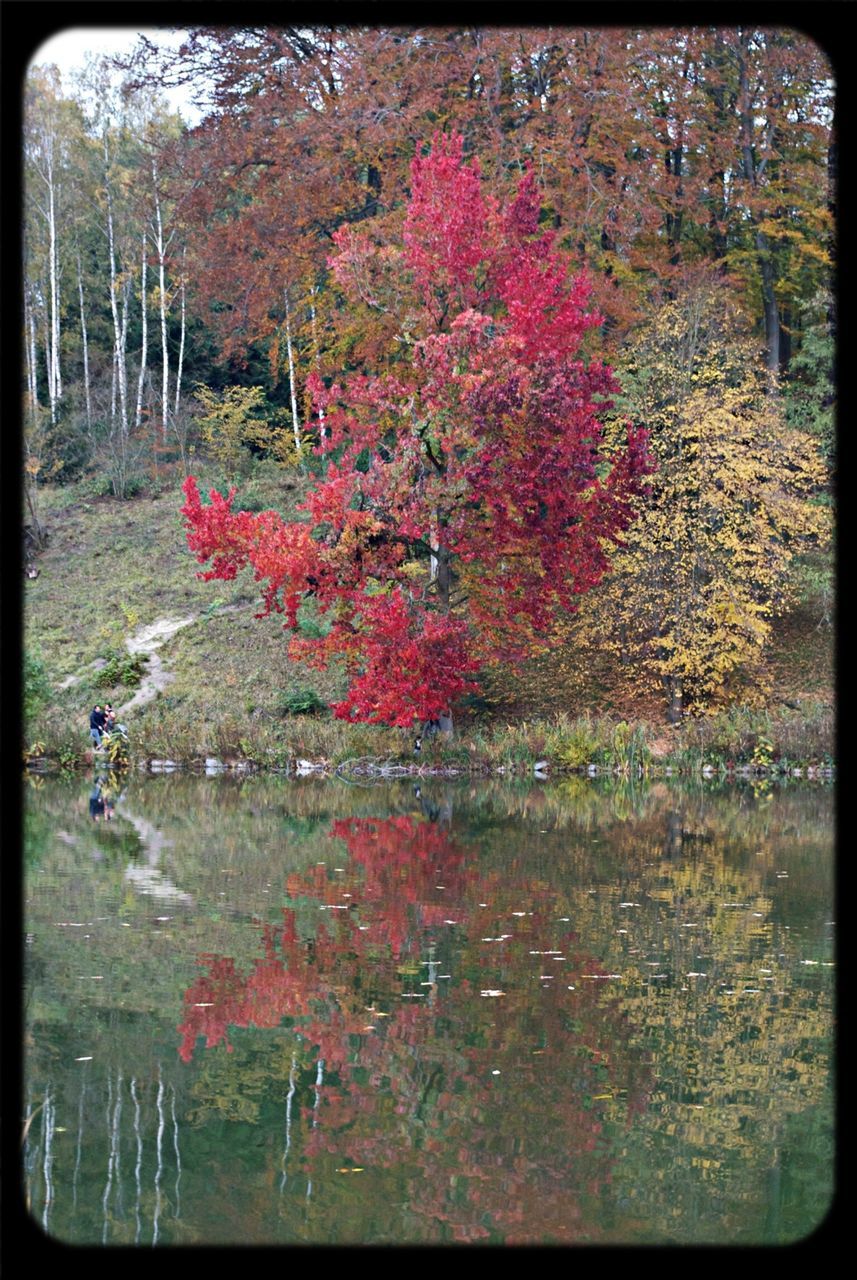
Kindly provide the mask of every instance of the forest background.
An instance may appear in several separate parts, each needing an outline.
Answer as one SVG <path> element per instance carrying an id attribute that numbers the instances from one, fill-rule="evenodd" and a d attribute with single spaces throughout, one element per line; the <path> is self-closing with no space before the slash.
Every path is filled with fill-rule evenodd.
<path id="1" fill-rule="evenodd" d="M 413 160 L 440 130 L 459 134 L 497 200 L 510 200 L 527 169 L 541 188 L 540 229 L 589 281 L 600 322 L 585 333 L 585 357 L 612 365 L 622 392 L 604 416 L 607 443 L 627 418 L 648 430 L 658 470 L 609 572 L 522 668 L 488 667 L 459 713 L 456 743 L 431 750 L 472 763 L 553 760 L 571 767 L 628 757 L 630 743 L 644 762 L 695 752 L 695 760 L 823 763 L 833 752 L 832 658 L 836 371 L 837 96 L 826 51 L 798 30 L 768 28 L 355 27 L 194 29 L 175 55 L 144 47 L 124 70 L 97 60 L 72 84 L 49 66 L 32 66 L 25 80 L 22 341 L 25 526 L 24 695 L 26 754 L 71 763 L 83 758 L 87 706 L 100 696 L 121 705 L 147 673 L 139 634 L 170 619 L 169 683 L 133 717 L 135 748 L 147 756 L 287 762 L 302 754 L 333 759 L 410 750 L 411 735 L 334 723 L 324 709 L 342 693 L 342 671 L 316 672 L 289 658 L 277 619 L 254 620 L 259 598 L 249 574 L 220 594 L 198 581 L 179 518 L 181 482 L 192 472 L 203 490 L 238 488 L 237 506 L 291 515 L 319 475 L 323 416 L 307 390 L 313 376 L 378 370 L 383 320 L 349 305 L 329 264 L 338 229 L 350 226 L 383 250 L 400 239 Z M 160 89 L 179 79 L 200 87 L 200 122 L 190 127 L 166 106 Z M 304 639 L 325 637 L 310 601 L 297 620 Z"/>

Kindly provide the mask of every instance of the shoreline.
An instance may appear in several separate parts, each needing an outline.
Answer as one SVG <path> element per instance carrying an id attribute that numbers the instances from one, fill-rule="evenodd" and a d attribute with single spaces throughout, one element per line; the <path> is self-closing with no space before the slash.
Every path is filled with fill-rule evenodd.
<path id="1" fill-rule="evenodd" d="M 210 777 L 270 774 L 293 778 L 339 779 L 348 782 L 360 779 L 391 780 L 398 778 L 504 778 L 545 782 L 571 777 L 649 780 L 696 777 L 708 780 L 732 781 L 775 780 L 833 781 L 836 776 L 836 764 L 779 767 L 774 763 L 768 765 L 708 763 L 696 769 L 667 764 L 626 766 L 590 763 L 579 767 L 546 761 L 530 765 L 493 765 L 488 762 L 474 762 L 466 768 L 455 764 L 418 764 L 392 760 L 376 763 L 361 761 L 358 768 L 348 768 L 355 762 L 347 761 L 334 765 L 330 761 L 297 759 L 285 765 L 266 764 L 251 759 L 221 760 L 212 757 L 182 761 L 167 759 L 97 758 L 97 753 L 84 750 L 82 759 L 73 766 L 52 763 L 48 757 L 25 758 L 24 765 L 26 772 L 43 775 L 83 773 L 93 768 L 114 769 L 123 773 L 133 769 L 153 776 L 176 773 L 188 773 Z"/>

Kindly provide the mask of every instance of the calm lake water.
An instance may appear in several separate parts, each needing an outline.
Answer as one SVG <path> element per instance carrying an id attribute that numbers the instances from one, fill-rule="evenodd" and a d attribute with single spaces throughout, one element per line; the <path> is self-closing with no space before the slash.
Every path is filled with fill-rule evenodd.
<path id="1" fill-rule="evenodd" d="M 801 1240 L 823 1222 L 833 1195 L 834 806 L 830 785 L 801 782 L 780 786 L 606 782 L 580 778 L 520 786 L 427 779 L 361 787 L 338 781 L 172 776 L 94 783 L 28 778 L 25 818 L 25 1050 L 23 1176 L 29 1214 L 52 1239 L 92 1245 L 553 1243 L 558 1244 L 773 1244 Z"/>

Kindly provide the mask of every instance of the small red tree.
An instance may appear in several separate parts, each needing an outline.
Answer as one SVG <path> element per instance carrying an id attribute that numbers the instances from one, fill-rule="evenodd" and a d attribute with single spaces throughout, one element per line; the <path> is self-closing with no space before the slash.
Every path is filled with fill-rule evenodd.
<path id="1" fill-rule="evenodd" d="M 608 545 L 617 542 L 633 514 L 631 504 L 650 465 L 644 431 L 629 429 L 625 448 L 609 461 L 602 456 L 600 414 L 617 388 L 609 367 L 579 358 L 581 338 L 600 316 L 586 309 L 590 289 L 538 228 L 540 198 L 532 174 L 525 174 L 515 199 L 503 208 L 482 192 L 478 162 L 464 163 L 461 138 L 436 136 L 429 156 L 416 156 L 400 245 L 378 244 L 360 226 L 340 229 L 331 268 L 365 334 L 373 334 L 375 369 L 360 370 L 327 387 L 318 377 L 312 387 L 316 408 L 323 412 L 326 474 L 305 501 L 306 522 L 286 523 L 273 511 L 256 514 L 232 510 L 234 491 L 203 506 L 193 476 L 185 483 L 187 538 L 199 561 L 213 565 L 202 577 L 229 579 L 248 564 L 263 585 L 264 612 L 283 612 L 287 629 L 297 632 L 299 606 L 309 596 L 330 625 L 325 638 L 309 641 L 292 634 L 291 653 L 320 665 L 344 657 L 351 677 L 347 697 L 333 708 L 340 718 L 405 726 L 446 715 L 486 661 L 518 661 L 550 636 L 555 619 L 606 572 Z"/>

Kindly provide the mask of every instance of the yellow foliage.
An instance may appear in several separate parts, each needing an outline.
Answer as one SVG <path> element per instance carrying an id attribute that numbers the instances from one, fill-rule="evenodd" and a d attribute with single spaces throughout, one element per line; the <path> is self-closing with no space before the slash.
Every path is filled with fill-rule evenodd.
<path id="1" fill-rule="evenodd" d="M 651 430 L 651 446 L 659 464 L 648 499 L 611 560 L 612 571 L 581 604 L 577 628 L 578 640 L 633 656 L 642 675 L 680 692 L 686 708 L 701 710 L 722 694 L 736 671 L 761 679 L 761 661 L 773 619 L 791 600 L 789 570 L 795 556 L 811 544 L 822 545 L 830 535 L 828 511 L 816 501 L 825 481 L 824 467 L 814 438 L 785 426 L 778 396 L 745 333 L 741 318 L 724 286 L 708 285 L 665 305 L 640 335 L 628 357 L 626 374 L 619 377 L 628 392 L 630 417 Z"/>
<path id="2" fill-rule="evenodd" d="M 219 394 L 199 383 L 195 389 L 196 399 L 205 412 L 199 419 L 203 437 L 212 453 L 222 465 L 228 479 L 234 478 L 245 447 L 250 444 L 265 445 L 271 441 L 271 427 L 267 419 L 257 416 L 265 401 L 264 391 L 259 387 L 228 386 Z"/>

